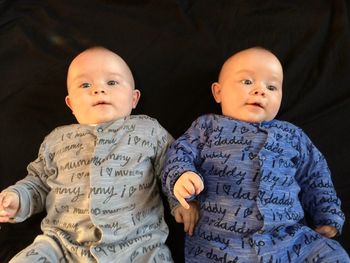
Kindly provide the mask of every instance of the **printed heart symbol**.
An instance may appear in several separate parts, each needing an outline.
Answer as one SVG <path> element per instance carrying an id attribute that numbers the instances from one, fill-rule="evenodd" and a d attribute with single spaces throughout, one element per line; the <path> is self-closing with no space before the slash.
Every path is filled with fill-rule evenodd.
<path id="1" fill-rule="evenodd" d="M 135 135 L 134 140 L 135 145 L 137 145 L 137 143 L 142 139 L 140 137 L 136 136 Z"/>
<path id="2" fill-rule="evenodd" d="M 298 257 L 300 255 L 301 245 L 299 244 L 297 245 L 293 245 L 293 250 L 297 255 Z"/>
<path id="3" fill-rule="evenodd" d="M 196 256 L 200 255 L 203 251 L 200 247 L 197 247 L 195 251 L 194 252 L 195 257 Z"/>
<path id="4" fill-rule="evenodd" d="M 224 192 L 228 195 L 229 195 L 231 187 L 231 185 L 225 185 L 224 183 L 223 188 Z"/>
<path id="5" fill-rule="evenodd" d="M 252 209 L 248 208 L 246 210 L 245 208 L 244 214 L 244 218 L 245 218 L 253 213 Z"/>
<path id="6" fill-rule="evenodd" d="M 249 130 L 248 128 L 244 127 L 242 127 L 241 130 L 241 134 L 247 133 Z"/>
<path id="7" fill-rule="evenodd" d="M 133 186 L 132 185 L 129 189 L 129 197 L 130 197 L 134 194 L 137 189 Z"/>
<path id="8" fill-rule="evenodd" d="M 109 176 L 111 176 L 111 174 L 113 170 L 113 168 L 106 168 L 106 171 Z"/>
<path id="9" fill-rule="evenodd" d="M 116 252 L 115 245 L 108 245 L 107 248 L 108 250 L 115 253 Z"/>
<path id="10" fill-rule="evenodd" d="M 283 136 L 280 134 L 276 134 L 275 136 L 276 140 L 280 140 Z"/>

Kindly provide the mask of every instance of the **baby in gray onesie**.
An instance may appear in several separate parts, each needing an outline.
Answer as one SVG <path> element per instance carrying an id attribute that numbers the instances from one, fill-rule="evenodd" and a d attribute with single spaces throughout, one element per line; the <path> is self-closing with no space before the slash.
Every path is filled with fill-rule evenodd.
<path id="1" fill-rule="evenodd" d="M 31 245 L 16 255 L 10 262 L 173 262 L 170 251 L 165 244 L 168 233 L 168 228 L 164 219 L 162 202 L 158 188 L 158 176 L 164 160 L 164 155 L 173 138 L 156 120 L 145 115 L 130 115 L 140 99 L 140 91 L 135 88 L 132 73 L 123 59 L 113 52 L 102 47 L 93 47 L 79 54 L 70 65 L 67 78 L 68 94 L 65 101 L 79 123 L 56 128 L 46 137 L 39 150 L 38 158 L 28 166 L 28 175 L 24 178 L 0 193 L 0 222 L 21 222 L 34 214 L 46 209 L 47 213 L 41 224 L 43 234 L 38 236 Z M 197 212 L 179 208 L 184 218 L 196 218 L 188 215 Z"/>

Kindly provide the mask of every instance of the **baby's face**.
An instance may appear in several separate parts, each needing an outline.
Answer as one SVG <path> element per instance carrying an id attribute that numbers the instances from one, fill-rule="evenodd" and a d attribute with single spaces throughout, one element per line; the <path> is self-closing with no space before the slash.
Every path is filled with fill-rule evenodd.
<path id="1" fill-rule="evenodd" d="M 84 124 L 97 124 L 112 121 L 127 116 L 131 114 L 132 109 L 136 107 L 140 95 L 139 91 L 134 89 L 134 83 L 132 75 L 128 67 L 120 57 L 110 51 L 102 49 L 94 49 L 83 52 L 74 59 L 69 68 L 67 77 L 68 95 L 65 101 L 72 111 L 79 123 Z"/>
<path id="2" fill-rule="evenodd" d="M 282 67 L 278 59 L 271 53 L 265 50 L 253 48 L 241 52 L 233 56 L 224 64 L 218 81 L 212 85 L 212 91 L 216 102 L 221 103 L 222 114 L 236 119 L 248 122 L 259 122 L 272 120 L 277 114 L 280 107 L 282 96 L 282 92 L 283 72 Z"/>

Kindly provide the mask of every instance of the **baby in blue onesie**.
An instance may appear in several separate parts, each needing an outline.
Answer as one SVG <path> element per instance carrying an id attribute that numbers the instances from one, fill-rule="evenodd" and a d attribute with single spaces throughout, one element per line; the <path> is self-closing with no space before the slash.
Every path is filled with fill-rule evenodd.
<path id="1" fill-rule="evenodd" d="M 173 262 L 170 251 L 165 244 L 168 233 L 168 228 L 163 216 L 163 206 L 158 187 L 159 174 L 165 158 L 165 153 L 173 138 L 156 120 L 145 115 L 130 115 L 131 111 L 135 108 L 140 97 L 140 91 L 136 89 L 131 71 L 123 59 L 113 52 L 102 47 L 93 47 L 79 54 L 70 65 L 67 78 L 68 94 L 65 101 L 79 123 L 56 128 L 45 139 L 40 148 L 38 158 L 28 166 L 28 175 L 22 180 L 0 193 L 0 222 L 20 222 L 34 214 L 46 209 L 47 213 L 41 224 L 43 234 L 38 236 L 31 245 L 15 256 L 10 262 L 79 262 L 83 263 L 96 262 L 105 263 L 118 262 Z M 191 210 L 177 209 L 182 218 L 191 218 Z"/>
<path id="2" fill-rule="evenodd" d="M 162 176 L 164 190 L 170 198 L 176 198 L 185 209 L 189 207 L 188 200 L 194 198 L 199 202 L 200 218 L 192 236 L 186 236 L 185 251 L 185 259 L 187 263 L 206 262 L 278 263 L 297 262 L 350 262 L 348 255 L 337 241 L 330 239 L 340 233 L 344 222 L 344 215 L 340 207 L 340 201 L 337 197 L 325 159 L 303 131 L 291 123 L 274 119 L 280 107 L 282 95 L 283 69 L 278 59 L 269 51 L 260 47 L 254 47 L 237 53 L 228 59 L 222 67 L 218 81 L 212 85 L 212 92 L 216 102 L 221 104 L 222 115 L 207 114 L 199 117 L 184 134 L 173 143 L 168 151 Z M 312 228 L 305 224 L 306 213 L 310 216 Z"/>

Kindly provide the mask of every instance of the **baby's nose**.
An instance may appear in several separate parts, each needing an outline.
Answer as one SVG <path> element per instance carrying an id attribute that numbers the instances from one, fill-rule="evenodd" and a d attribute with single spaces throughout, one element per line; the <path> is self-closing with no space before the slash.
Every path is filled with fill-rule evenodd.
<path id="1" fill-rule="evenodd" d="M 105 93 L 105 90 L 103 89 L 98 89 L 100 90 L 96 90 L 95 89 L 94 94 L 102 93 Z"/>
<path id="2" fill-rule="evenodd" d="M 256 95 L 260 95 L 258 94 L 264 95 L 265 94 L 263 90 L 257 90 L 253 93 Z"/>
<path id="3" fill-rule="evenodd" d="M 95 86 L 93 92 L 94 94 L 105 93 L 106 93 L 106 91 L 104 87 L 99 85 L 97 86 Z"/>
<path id="4" fill-rule="evenodd" d="M 263 88 L 262 87 L 258 87 L 252 90 L 251 94 L 256 95 L 265 96 L 265 92 Z"/>

